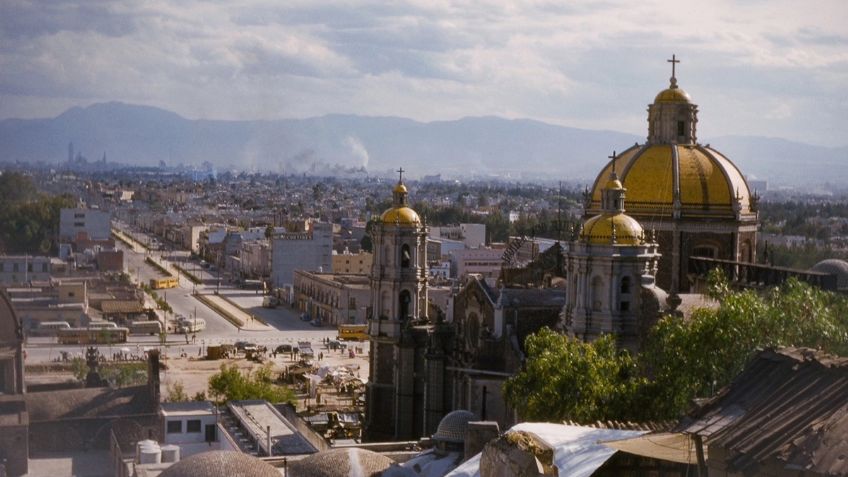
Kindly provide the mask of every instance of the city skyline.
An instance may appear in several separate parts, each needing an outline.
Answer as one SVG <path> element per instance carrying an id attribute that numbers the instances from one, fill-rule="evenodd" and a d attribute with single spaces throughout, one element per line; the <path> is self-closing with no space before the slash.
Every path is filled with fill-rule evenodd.
<path id="1" fill-rule="evenodd" d="M 450 120 L 468 116 L 495 116 L 534 119 L 558 125 L 642 134 L 645 126 L 644 108 L 668 82 L 672 54 L 683 61 L 677 67 L 678 82 L 702 108 L 701 137 L 732 134 L 769 136 L 828 146 L 845 146 L 843 132 L 848 126 L 848 102 L 844 101 L 848 66 L 848 37 L 840 27 L 848 8 L 839 1 L 823 1 L 805 9 L 792 2 L 710 2 L 709 6 L 664 2 L 553 5 L 545 2 L 484 3 L 470 6 L 445 2 L 407 2 L 402 4 L 323 2 L 294 2 L 281 5 L 274 2 L 245 1 L 220 5 L 197 2 L 107 2 L 93 5 L 87 2 L 38 5 L 28 2 L 5 2 L 0 8 L 1 67 L 7 72 L 0 80 L 0 118 L 52 117 L 71 107 L 113 100 L 160 107 L 192 119 L 265 119 L 313 117 L 332 113 L 406 117 L 422 121 Z"/>

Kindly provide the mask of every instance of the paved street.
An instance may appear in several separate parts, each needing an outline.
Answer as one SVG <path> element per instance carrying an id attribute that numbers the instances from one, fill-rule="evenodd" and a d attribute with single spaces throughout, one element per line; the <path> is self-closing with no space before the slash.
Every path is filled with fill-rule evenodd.
<path id="1" fill-rule="evenodd" d="M 327 338 L 336 339 L 337 333 L 335 328 L 315 327 L 299 319 L 299 313 L 286 306 L 270 309 L 261 307 L 263 295 L 258 291 L 240 289 L 231 285 L 214 273 L 203 269 L 198 263 L 189 261 L 188 251 L 148 251 L 137 245 L 131 249 L 121 242 L 117 242 L 119 248 L 125 251 L 126 269 L 132 279 L 147 283 L 152 278 L 161 278 L 161 273 L 145 261 L 146 256 L 152 257 L 167 268 L 172 263 L 176 263 L 202 280 L 197 286 L 180 273 L 179 287 L 157 291 L 170 305 L 176 313 L 191 318 L 195 317 L 206 320 L 206 330 L 197 333 L 193 343 L 190 335 L 188 344 L 184 335 L 168 334 L 163 350 L 167 355 L 178 356 L 183 353 L 197 357 L 206 346 L 245 340 L 272 348 L 284 343 L 295 344 L 299 341 L 307 341 L 318 344 Z M 237 305 L 247 313 L 254 315 L 269 325 L 262 330 L 240 329 L 196 298 L 193 293 L 214 295 L 216 291 Z M 55 338 L 30 338 L 27 343 L 27 363 L 51 361 L 60 358 L 62 350 L 73 356 L 81 356 L 84 347 L 77 345 L 58 345 Z M 157 347 L 161 345 L 159 337 L 131 335 L 127 344 L 100 345 L 102 352 L 108 356 L 121 351 L 139 355 L 148 347 Z M 149 241 L 143 234 L 132 233 L 138 241 Z M 178 270 L 169 268 L 175 276 Z M 148 305 L 154 306 L 152 300 L 148 299 Z M 367 348 L 367 344 L 362 342 L 361 347 Z"/>

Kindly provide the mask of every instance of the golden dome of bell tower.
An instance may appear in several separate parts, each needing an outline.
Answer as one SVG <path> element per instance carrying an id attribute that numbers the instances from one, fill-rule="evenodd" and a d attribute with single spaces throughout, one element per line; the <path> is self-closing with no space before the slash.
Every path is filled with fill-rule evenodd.
<path id="1" fill-rule="evenodd" d="M 693 104 L 690 95 L 678 86 L 676 76 L 676 64 L 680 62 L 674 54 L 672 60 L 666 60 L 672 63 L 672 74 L 669 88 L 662 91 L 655 97 L 654 103 L 648 107 L 648 118 L 649 128 L 647 140 L 648 144 L 695 144 L 697 140 L 696 130 L 697 120 L 697 105 Z"/>

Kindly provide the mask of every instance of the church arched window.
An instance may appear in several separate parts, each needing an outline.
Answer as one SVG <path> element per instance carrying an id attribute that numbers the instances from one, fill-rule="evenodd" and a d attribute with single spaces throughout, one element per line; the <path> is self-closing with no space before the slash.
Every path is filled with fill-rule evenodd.
<path id="1" fill-rule="evenodd" d="M 410 318 L 411 312 L 411 293 L 407 290 L 402 290 L 399 296 L 399 319 L 404 320 Z"/>
<path id="2" fill-rule="evenodd" d="M 592 307 L 593 311 L 601 311 L 602 307 L 603 287 L 603 279 L 598 276 L 593 278 L 591 286 L 591 299 Z"/>
<path id="3" fill-rule="evenodd" d="M 408 244 L 404 244 L 401 249 L 401 268 L 409 268 L 411 263 L 411 259 L 410 248 Z"/>
<path id="4" fill-rule="evenodd" d="M 620 286 L 620 293 L 623 294 L 628 294 L 630 293 L 631 285 L 631 281 L 630 277 L 626 276 L 621 279 Z"/>

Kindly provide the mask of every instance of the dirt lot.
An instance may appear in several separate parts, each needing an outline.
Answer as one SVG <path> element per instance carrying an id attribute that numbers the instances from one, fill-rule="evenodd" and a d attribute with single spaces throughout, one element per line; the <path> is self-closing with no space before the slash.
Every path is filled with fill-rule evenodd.
<path id="1" fill-rule="evenodd" d="M 167 399 L 169 387 L 178 382 L 182 383 L 185 392 L 190 398 L 199 392 L 207 392 L 208 378 L 218 372 L 222 365 L 234 363 L 243 371 L 250 370 L 260 367 L 269 362 L 273 364 L 275 372 L 282 373 L 286 367 L 296 363 L 289 354 L 279 355 L 275 358 L 269 357 L 262 364 L 247 360 L 242 356 L 228 359 L 212 360 L 199 359 L 197 356 L 179 357 L 179 353 L 171 353 L 167 359 L 163 360 L 168 368 L 160 374 L 162 398 Z M 321 353 L 324 358 L 319 360 L 317 355 L 313 363 L 319 366 L 335 366 L 355 364 L 359 366 L 359 377 L 366 381 L 369 373 L 367 353 L 350 358 L 348 351 L 341 352 L 329 350 L 321 346 L 316 346 L 314 350 L 316 354 Z M 357 343 L 352 346 L 363 347 L 363 351 L 367 351 L 367 343 Z"/>

